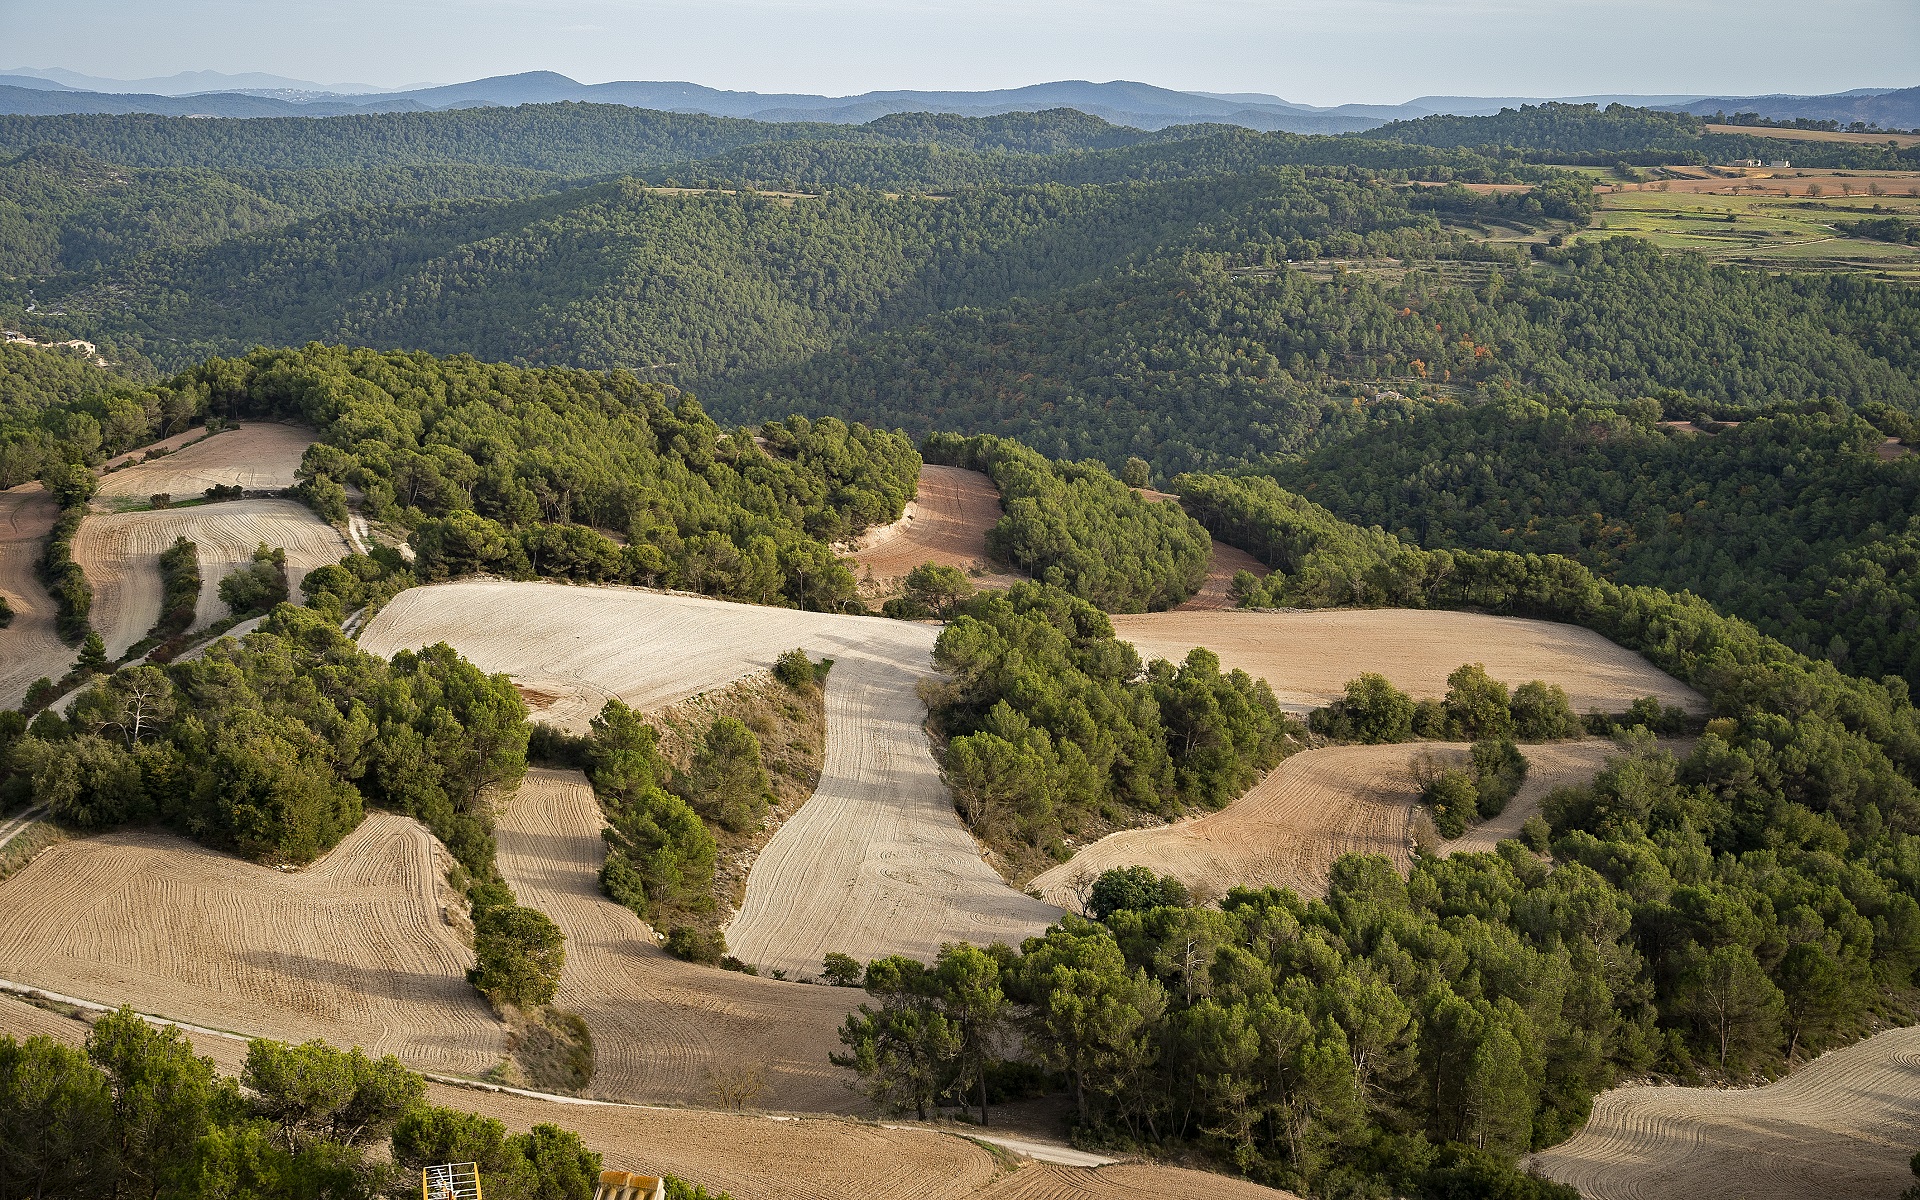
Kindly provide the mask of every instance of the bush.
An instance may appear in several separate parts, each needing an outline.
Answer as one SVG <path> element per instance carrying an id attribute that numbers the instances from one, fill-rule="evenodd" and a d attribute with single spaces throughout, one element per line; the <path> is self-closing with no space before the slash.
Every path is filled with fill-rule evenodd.
<path id="1" fill-rule="evenodd" d="M 1528 768 L 1528 762 L 1511 740 L 1480 741 L 1472 747 L 1471 758 L 1477 796 L 1476 811 L 1481 819 L 1490 819 L 1500 814 L 1517 790 Z"/>
<path id="2" fill-rule="evenodd" d="M 817 684 L 820 673 L 803 649 L 796 648 L 782 654 L 776 662 L 773 671 L 775 678 L 782 683 L 797 690 L 805 690 L 813 687 Z"/>
<path id="3" fill-rule="evenodd" d="M 15 611 L 4 596 L 0 596 L 0 629 L 4 629 L 10 625 L 15 615 Z"/>
<path id="4" fill-rule="evenodd" d="M 834 986 L 843 987 L 860 987 L 864 973 L 864 969 L 858 960 L 847 954 L 836 952 L 829 952 L 823 960 L 822 980 Z"/>
<path id="5" fill-rule="evenodd" d="M 1191 903 L 1191 895 L 1185 885 L 1171 876 L 1161 877 L 1144 865 L 1112 869 L 1102 874 L 1092 887 L 1088 903 L 1090 913 L 1096 920 L 1105 921 L 1118 911 L 1148 911 L 1161 907 L 1183 907 Z"/>
<path id="6" fill-rule="evenodd" d="M 1338 741 L 1372 744 L 1405 742 L 1413 737 L 1416 706 L 1413 700 L 1393 686 L 1383 675 L 1368 673 L 1348 682 L 1344 697 L 1313 713 L 1310 724 L 1313 731 Z"/>
<path id="7" fill-rule="evenodd" d="M 1573 712 L 1569 698 L 1563 688 L 1536 680 L 1521 685 L 1515 689 L 1509 704 L 1514 738 L 1528 742 L 1542 742 L 1581 737 L 1583 731 L 1582 721 Z"/>
<path id="8" fill-rule="evenodd" d="M 495 1002 L 531 1009 L 550 1005 L 557 988 L 564 961 L 564 938 L 557 926 L 541 911 L 516 905 L 499 905 L 481 910 L 474 918 L 476 965 L 469 978 L 477 988 Z"/>
<path id="9" fill-rule="evenodd" d="M 283 549 L 270 548 L 264 542 L 259 544 L 249 565 L 231 573 L 221 580 L 218 593 L 235 616 L 244 616 L 267 611 L 287 599 L 289 594 Z"/>
<path id="10" fill-rule="evenodd" d="M 151 508 L 158 510 L 164 510 L 171 507 L 172 499 L 170 493 L 161 492 L 152 494 L 149 499 Z"/>
<path id="11" fill-rule="evenodd" d="M 718 965 L 727 956 L 728 950 L 724 936 L 720 931 L 687 925 L 677 925 L 668 932 L 664 944 L 665 952 L 685 961 L 707 965 Z"/>
<path id="12" fill-rule="evenodd" d="M 1437 829 L 1442 836 L 1450 840 L 1462 836 L 1478 807 L 1479 793 L 1475 780 L 1468 771 L 1457 768 L 1450 768 L 1443 771 L 1424 788 L 1421 801 L 1428 806 Z"/>

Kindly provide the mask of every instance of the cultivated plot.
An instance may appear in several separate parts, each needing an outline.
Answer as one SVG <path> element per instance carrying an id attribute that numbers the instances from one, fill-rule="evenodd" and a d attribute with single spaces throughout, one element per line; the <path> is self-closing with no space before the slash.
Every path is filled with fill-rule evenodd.
<path id="1" fill-rule="evenodd" d="M 60 678 L 75 663 L 76 651 L 61 641 L 56 632 L 54 603 L 36 573 L 47 538 L 59 512 L 55 499 L 37 482 L 0 492 L 0 592 L 14 612 L 13 620 L 0 632 L 0 708 L 18 708 L 31 684 L 40 677 Z"/>
<path id="2" fill-rule="evenodd" d="M 1264 576 L 1269 569 L 1251 554 L 1214 539 L 1212 544 L 1207 575 L 1199 591 L 1171 611 L 1178 612 L 1232 610 L 1238 605 L 1231 591 L 1232 578 L 1240 571 L 1245 570 L 1257 576 Z"/>
<path id="3" fill-rule="evenodd" d="M 306 449 L 317 439 L 312 428 L 266 422 L 252 422 L 233 430 L 225 431 L 153 460 L 135 463 L 102 476 L 96 500 L 110 506 L 117 501 L 146 501 L 155 493 L 165 493 L 177 500 L 196 498 L 212 485 L 236 486 L 248 491 L 280 490 L 295 486 L 296 470 Z"/>
<path id="4" fill-rule="evenodd" d="M 253 499 L 172 509 L 89 515 L 74 541 L 74 555 L 87 574 L 95 593 L 91 620 L 104 639 L 109 657 L 117 658 L 147 633 L 161 614 L 163 587 L 157 559 L 181 535 L 198 545 L 202 589 L 193 627 L 199 628 L 226 617 L 229 611 L 217 593 L 220 579 L 250 561 L 259 543 L 285 549 L 290 595 L 298 599 L 300 582 L 310 569 L 339 561 L 349 550 L 338 532 L 300 502 L 278 499 Z"/>
<path id="5" fill-rule="evenodd" d="M 1447 675 L 1464 663 L 1482 663 L 1493 677 L 1512 687 L 1536 678 L 1565 687 L 1576 711 L 1622 712 L 1635 699 L 1649 694 L 1699 713 L 1705 701 L 1638 655 L 1584 628 L 1550 622 L 1438 610 L 1346 609 L 1278 612 L 1174 612 L 1113 616 L 1117 636 L 1132 643 L 1143 657 L 1181 661 L 1192 647 L 1203 646 L 1218 654 L 1224 668 L 1239 668 L 1268 681 L 1283 705 L 1301 713 L 1340 697 L 1347 682 L 1366 672 L 1381 673 L 1415 698 L 1444 697 Z"/>
<path id="6" fill-rule="evenodd" d="M 1177 878 L 1204 895 L 1219 896 L 1234 886 L 1291 888 L 1302 895 L 1324 895 L 1332 862 L 1347 853 L 1387 856 L 1403 874 L 1411 866 L 1411 819 L 1419 795 L 1412 776 L 1413 764 L 1422 753 L 1466 753 L 1464 744 L 1422 742 L 1375 746 L 1334 746 L 1294 754 L 1229 807 L 1206 816 L 1161 827 L 1116 832 L 1077 852 L 1073 858 L 1036 878 L 1032 885 L 1054 903 L 1074 908 L 1076 883 L 1117 867 L 1140 865 Z M 1444 846 L 1445 853 L 1490 849 L 1498 839 L 1516 835 L 1520 824 L 1554 788 L 1589 780 L 1616 748 L 1611 742 L 1596 740 L 1523 747 L 1531 765 L 1526 780 L 1501 817 Z"/>
<path id="7" fill-rule="evenodd" d="M 868 531 L 850 552 L 858 575 L 873 578 L 876 595 L 894 591 L 903 577 L 926 561 L 974 574 L 977 584 L 1007 587 L 1020 578 L 991 562 L 984 535 L 1003 516 L 998 490 L 987 476 L 980 472 L 929 464 L 921 468 L 917 496 L 898 521 Z"/>
<path id="8" fill-rule="evenodd" d="M 1776 1084 L 1748 1090 L 1648 1087 L 1618 1087 L 1596 1098 L 1588 1125 L 1567 1143 L 1532 1156 L 1533 1165 L 1551 1179 L 1574 1186 L 1594 1200 L 1683 1195 L 1700 1200 L 1788 1200 L 1809 1196 L 1895 1197 L 1913 1178 L 1908 1166 L 1914 1143 L 1914 1113 L 1920 1109 L 1920 1027 L 1891 1030 L 1825 1055 Z"/>
<path id="9" fill-rule="evenodd" d="M 1008 888 L 982 858 L 952 809 L 921 726 L 926 713 L 915 688 L 929 673 L 935 629 L 918 624 L 753 606 L 638 590 L 476 580 L 410 590 L 388 605 L 361 636 L 361 647 L 381 655 L 445 640 L 487 672 L 504 672 L 529 691 L 548 698 L 534 717 L 580 733 L 610 695 L 641 709 L 655 709 L 770 667 L 781 652 L 797 647 L 836 660 L 826 688 L 828 727 L 822 774 L 813 797 L 766 845 L 749 876 L 745 902 L 726 935 L 739 958 L 766 968 L 813 975 L 829 949 L 864 959 L 897 952 L 930 957 L 945 940 L 1016 941 L 1043 930 L 1058 911 Z"/>
<path id="10" fill-rule="evenodd" d="M 497 1065 L 506 1055 L 506 1031 L 464 977 L 473 956 L 445 915 L 459 901 L 444 881 L 452 859 L 423 826 L 392 814 L 372 813 L 330 853 L 305 870 L 290 873 L 242 861 L 164 833 L 125 831 L 57 844 L 0 886 L 0 978 L 110 1005 L 123 1004 L 208 1026 L 295 1041 L 315 1037 L 395 1055 L 416 1068 L 475 1075 Z"/>

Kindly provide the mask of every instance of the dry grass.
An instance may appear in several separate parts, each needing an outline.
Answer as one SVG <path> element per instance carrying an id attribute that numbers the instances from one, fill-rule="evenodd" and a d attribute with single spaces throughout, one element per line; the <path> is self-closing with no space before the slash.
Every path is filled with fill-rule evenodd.
<path id="1" fill-rule="evenodd" d="M 836 661 L 826 687 L 827 729 L 824 766 L 814 797 L 768 843 L 753 866 L 740 913 L 726 934 L 743 961 L 796 975 L 816 973 L 826 951 L 841 951 L 863 959 L 896 953 L 931 956 L 945 940 L 1016 940 L 1044 929 L 1057 913 L 1006 886 L 983 859 L 953 810 L 922 728 L 925 712 L 916 685 L 929 674 L 935 630 L 927 625 L 742 605 L 634 589 L 470 581 L 405 591 L 384 609 L 360 640 L 377 655 L 445 640 L 486 671 L 508 673 L 523 687 L 558 698 L 535 717 L 580 732 L 610 695 L 649 711 L 769 668 L 780 653 L 797 646 Z"/>
<path id="2" fill-rule="evenodd" d="M 160 832 L 125 831 L 53 845 L 0 887 L 0 977 L 107 1004 L 125 1003 L 209 1026 L 294 1040 L 316 1037 L 398 1055 L 413 1067 L 478 1075 L 504 1058 L 506 1032 L 464 978 L 472 953 L 443 914 L 460 902 L 443 881 L 452 860 L 424 828 L 405 818 L 374 812 L 330 853 L 305 871 L 288 872 L 244 862 Z"/>
<path id="3" fill-rule="evenodd" d="M 21 703 L 29 686 L 40 677 L 61 678 L 74 663 L 77 652 L 59 639 L 55 625 L 55 606 L 38 577 L 37 568 L 49 533 L 58 516 L 58 506 L 51 494 L 35 482 L 0 492 L 0 591 L 14 611 L 12 623 L 0 631 L 0 707 L 13 708 Z"/>
<path id="4" fill-rule="evenodd" d="M 202 589 L 193 628 L 201 628 L 229 615 L 217 592 L 220 579 L 249 561 L 260 542 L 287 550 L 287 578 L 293 598 L 298 599 L 300 582 L 308 571 L 343 558 L 348 548 L 338 532 L 301 503 L 278 499 L 254 499 L 174 509 L 91 515 L 83 522 L 74 544 L 74 554 L 96 591 L 91 620 L 102 635 L 110 658 L 117 658 L 146 634 L 161 614 L 163 590 L 157 559 L 181 535 L 198 544 Z"/>
<path id="5" fill-rule="evenodd" d="M 1541 621 L 1432 610 L 1361 609 L 1271 612 L 1164 613 L 1114 616 L 1114 629 L 1146 658 L 1183 659 L 1191 647 L 1205 646 L 1219 655 L 1225 668 L 1237 667 L 1269 682 L 1282 704 L 1298 712 L 1320 707 L 1343 693 L 1345 684 L 1364 672 L 1379 672 L 1416 698 L 1444 696 L 1447 675 L 1463 663 L 1482 662 L 1493 677 L 1513 686 L 1538 678 L 1565 687 L 1576 710 L 1623 711 L 1636 698 L 1651 694 L 1699 713 L 1705 703 L 1696 693 L 1653 667 L 1643 657 L 1583 628 Z"/>
<path id="6" fill-rule="evenodd" d="M 1726 1090 L 1635 1086 L 1614 1089 L 1598 1097 L 1586 1129 L 1565 1144 L 1532 1156 L 1534 1165 L 1548 1177 L 1573 1186 L 1595 1200 L 1681 1195 L 1698 1200 L 1793 1200 L 1806 1196 L 1894 1197 L 1913 1180 L 1907 1162 L 1914 1149 L 1914 1113 L 1920 1109 L 1920 1027 L 1890 1030 L 1819 1058 L 1783 1081 L 1755 1090 Z"/>
<path id="7" fill-rule="evenodd" d="M 1199 895 L 1218 896 L 1235 886 L 1291 888 L 1306 896 L 1324 895 L 1332 862 L 1347 853 L 1383 854 L 1404 873 L 1411 865 L 1414 814 L 1419 794 L 1412 775 L 1418 757 L 1429 754 L 1465 753 L 1465 745 L 1418 742 L 1392 745 L 1328 747 L 1294 754 L 1238 800 L 1219 812 L 1166 826 L 1115 832 L 1032 881 L 1041 894 L 1064 907 L 1076 907 L 1075 882 L 1117 867 L 1142 865 L 1179 878 Z M 1531 768 L 1521 789 L 1500 817 L 1441 847 L 1444 853 L 1489 849 L 1502 837 L 1512 837 L 1553 788 L 1589 780 L 1615 748 L 1611 742 L 1594 740 L 1525 747 Z"/>
<path id="8" fill-rule="evenodd" d="M 220 433 L 182 449 L 107 473 L 101 479 L 97 500 L 110 505 L 117 501 L 146 501 L 154 493 L 167 493 L 177 500 L 196 498 L 212 485 L 238 486 L 250 492 L 291 488 L 296 483 L 295 472 L 307 447 L 316 440 L 314 431 L 306 427 L 265 422 L 251 422 L 236 429 Z"/>
<path id="9" fill-rule="evenodd" d="M 990 561 L 984 535 L 1002 516 L 999 493 L 986 474 L 957 468 L 926 464 L 921 470 L 917 497 L 898 521 L 866 532 L 849 554 L 863 580 L 863 591 L 871 597 L 897 594 L 903 577 L 925 562 L 954 567 L 975 576 L 977 584 L 1005 587 L 1022 577 Z"/>

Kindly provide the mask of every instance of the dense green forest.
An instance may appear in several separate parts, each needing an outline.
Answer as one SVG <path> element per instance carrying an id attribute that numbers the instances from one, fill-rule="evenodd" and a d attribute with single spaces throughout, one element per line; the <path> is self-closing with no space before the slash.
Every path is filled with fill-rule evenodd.
<path id="1" fill-rule="evenodd" d="M 1733 426 L 1704 423 L 1716 433 L 1657 425 L 1658 406 L 1553 407 L 1533 401 L 1507 400 L 1481 405 L 1437 405 L 1399 422 L 1381 422 L 1350 440 L 1273 469 L 1281 484 L 1358 523 L 1381 526 L 1426 549 L 1461 547 L 1569 555 L 1616 581 L 1692 590 L 1809 655 L 1866 676 L 1899 675 L 1920 689 L 1920 456 L 1882 459 L 1883 430 L 1831 400 L 1751 417 Z"/>
<path id="2" fill-rule="evenodd" d="M 1419 858 L 1405 880 L 1383 860 L 1352 856 L 1337 862 L 1326 899 L 1307 901 L 1287 891 L 1234 890 L 1217 908 L 1195 906 L 1180 887 L 1109 875 L 1094 888 L 1096 921 L 1072 919 L 1016 950 L 949 948 L 931 969 L 891 959 L 869 964 L 864 982 L 872 1001 L 847 1022 L 842 1038 L 871 1095 L 899 1107 L 979 1101 L 1036 1070 L 1064 1082 L 1083 1134 L 1106 1144 L 1195 1149 L 1262 1180 L 1322 1195 L 1561 1196 L 1569 1192 L 1513 1173 L 1514 1155 L 1563 1140 L 1584 1121 L 1593 1096 L 1624 1074 L 1743 1079 L 1861 1035 L 1877 1018 L 1907 1019 L 1920 952 L 1920 720 L 1903 683 L 1852 679 L 1687 596 L 1608 583 L 1564 557 L 1423 549 L 1354 526 L 1267 481 L 1186 475 L 1180 493 L 1216 533 L 1277 565 L 1253 598 L 1265 603 L 1465 606 L 1583 623 L 1643 653 L 1705 694 L 1715 714 L 1691 756 L 1676 762 L 1638 728 L 1592 784 L 1554 792 L 1525 836 L 1491 853 Z M 1075 693 L 1082 670 L 1060 657 L 1035 657 L 1029 694 Z M 989 1041 L 984 1031 L 1018 1027 L 1019 1042 Z"/>

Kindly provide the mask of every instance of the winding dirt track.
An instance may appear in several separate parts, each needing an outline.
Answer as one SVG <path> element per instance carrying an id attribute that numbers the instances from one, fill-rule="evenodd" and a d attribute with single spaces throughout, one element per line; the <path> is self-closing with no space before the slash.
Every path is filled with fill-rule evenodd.
<path id="1" fill-rule="evenodd" d="M 829 949 L 864 959 L 898 953 L 930 958 L 944 941 L 1017 941 L 1043 931 L 1059 912 L 1006 886 L 982 858 L 954 812 L 926 740 L 917 682 L 928 674 L 935 629 L 920 624 L 752 606 L 630 589 L 468 580 L 405 592 L 386 607 L 360 638 L 362 647 L 380 655 L 445 640 L 487 672 L 505 672 L 530 691 L 558 697 L 535 717 L 578 732 L 613 694 L 638 708 L 655 709 L 770 667 L 779 653 L 797 646 L 835 661 L 826 689 L 828 728 L 822 775 L 811 800 L 768 842 L 751 871 L 742 910 L 726 933 L 735 954 L 761 967 L 812 976 Z"/>
<path id="2" fill-rule="evenodd" d="M 218 595 L 219 580 L 250 560 L 259 542 L 286 549 L 288 580 L 292 596 L 298 600 L 300 582 L 310 569 L 340 560 L 349 550 L 338 532 L 301 503 L 279 499 L 255 499 L 162 510 L 89 515 L 82 524 L 73 551 L 96 591 L 91 620 L 102 635 L 110 658 L 117 658 L 147 633 L 161 614 L 163 592 L 157 558 L 181 535 L 198 544 L 202 589 L 193 627 L 199 628 L 226 617 L 228 608 Z"/>
<path id="3" fill-rule="evenodd" d="M 0 708 L 18 707 L 31 683 L 42 677 L 61 678 L 78 656 L 55 633 L 55 605 L 37 575 L 37 565 L 59 510 L 53 496 L 36 482 L 0 492 L 0 590 L 14 611 L 13 621 L 0 632 Z"/>
<path id="4" fill-rule="evenodd" d="M 1334 746 L 1294 754 L 1225 810 L 1173 825 L 1112 833 L 1035 879 L 1032 886 L 1063 908 L 1074 904 L 1069 880 L 1082 869 L 1095 875 L 1117 866 L 1144 865 L 1214 896 L 1235 886 L 1291 888 L 1303 895 L 1324 896 L 1332 862 L 1349 852 L 1387 856 L 1403 874 L 1411 865 L 1410 822 L 1417 795 L 1411 776 L 1412 763 L 1424 752 L 1466 752 L 1465 744 L 1423 743 L 1376 746 Z M 1491 849 L 1499 838 L 1516 836 L 1519 826 L 1553 788 L 1589 780 L 1615 748 L 1611 742 L 1597 740 L 1524 747 L 1531 766 L 1522 788 L 1499 818 L 1442 847 L 1446 853 Z"/>
<path id="5" fill-rule="evenodd" d="M 1586 1128 L 1566 1143 L 1533 1156 L 1533 1163 L 1551 1179 L 1574 1186 L 1592 1200 L 1636 1200 L 1680 1196 L 1701 1200 L 1796 1200 L 1801 1197 L 1895 1197 L 1913 1179 L 1907 1163 L 1915 1145 L 1915 1113 L 1920 1110 L 1920 1026 L 1885 1031 L 1867 1040 L 1826 1054 L 1775 1085 L 1747 1090 L 1646 1087 L 1615 1088 L 1598 1098 Z"/>
<path id="6" fill-rule="evenodd" d="M 888 591 L 917 566 L 929 562 L 974 573 L 978 584 L 1005 587 L 1021 578 L 991 563 L 984 535 L 1003 516 L 998 490 L 985 474 L 953 467 L 926 465 L 921 468 L 917 497 L 898 521 L 866 532 L 850 554 L 862 576 L 871 575 L 879 591 Z"/>
<path id="7" fill-rule="evenodd" d="M 606 853 L 599 804 L 580 772 L 533 769 L 498 822 L 499 868 L 523 901 L 549 914 L 566 934 L 566 962 L 557 1004 L 586 1018 L 596 1046 L 595 1093 L 625 1099 L 690 1103 L 707 1102 L 708 1070 L 747 1062 L 764 1067 L 767 1092 L 755 1103 L 795 1111 L 844 1111 L 859 1104 L 826 1056 L 840 1047 L 835 1031 L 863 994 L 848 990 L 776 981 L 682 963 L 658 949 L 652 931 L 635 914 L 601 896 L 596 878 Z"/>
<path id="8" fill-rule="evenodd" d="M 213 485 L 238 486 L 250 492 L 291 488 L 296 482 L 295 472 L 307 448 L 317 439 L 312 428 L 266 422 L 250 422 L 159 458 L 137 463 L 102 476 L 97 496 L 100 500 L 135 499 L 143 501 L 155 493 L 168 493 L 176 499 L 196 498 Z"/>
<path id="9" fill-rule="evenodd" d="M 1445 696 L 1447 675 L 1463 663 L 1482 662 L 1493 677 L 1513 686 L 1539 678 L 1565 687 L 1576 711 L 1623 711 L 1634 699 L 1650 694 L 1697 712 L 1705 708 L 1702 698 L 1637 655 L 1584 628 L 1542 621 L 1433 610 L 1354 609 L 1274 612 L 1173 612 L 1113 616 L 1115 630 L 1147 659 L 1164 658 L 1179 663 L 1194 646 L 1206 646 L 1220 656 L 1224 668 L 1238 667 L 1269 682 L 1282 704 L 1299 712 L 1319 707 L 1342 694 L 1346 683 L 1364 672 L 1379 672 L 1416 698 Z"/>
<path id="10" fill-rule="evenodd" d="M 441 914 L 454 899 L 443 878 L 452 860 L 420 824 L 391 814 L 373 813 L 324 858 L 297 874 L 251 864 L 162 833 L 125 831 L 57 844 L 0 886 L 0 977 L 108 1004 L 128 1004 L 205 1025 L 297 1041 L 316 1036 L 397 1056 L 417 1068 L 475 1075 L 497 1065 L 506 1054 L 505 1031 L 464 978 L 473 956 Z"/>
<path id="11" fill-rule="evenodd" d="M 1238 1180 L 1184 1169 L 1125 1163 L 1092 1170 L 1027 1161 L 1006 1172 L 988 1151 L 965 1138 L 934 1130 L 884 1126 L 829 1117 L 792 1118 L 683 1109 L 574 1105 L 430 1082 L 428 1103 L 492 1116 L 518 1132 L 545 1122 L 577 1131 L 610 1169 L 670 1173 L 745 1200 L 1292 1200 L 1291 1195 Z M 69 1045 L 81 1044 L 89 1026 L 0 995 L 0 1035 L 45 1036 Z M 189 1033 L 196 1052 L 213 1059 L 222 1072 L 237 1076 L 245 1059 L 246 1043 L 232 1038 Z"/>

